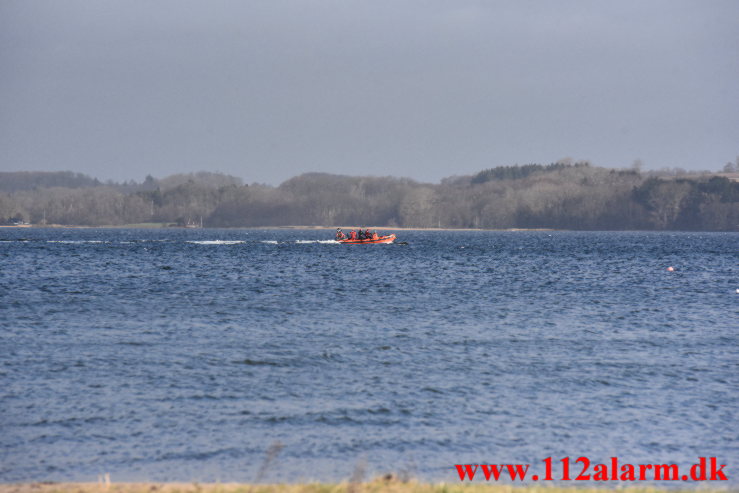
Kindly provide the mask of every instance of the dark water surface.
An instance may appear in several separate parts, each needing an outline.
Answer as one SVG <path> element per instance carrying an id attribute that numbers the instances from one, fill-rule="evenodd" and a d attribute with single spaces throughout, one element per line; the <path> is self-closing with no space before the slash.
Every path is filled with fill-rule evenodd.
<path id="1" fill-rule="evenodd" d="M 263 480 L 347 479 L 360 464 L 369 474 L 403 470 L 423 479 L 455 480 L 454 463 L 529 463 L 540 470 L 544 457 L 586 456 L 597 463 L 616 455 L 624 462 L 693 464 L 698 456 L 717 456 L 739 478 L 739 233 L 398 232 L 408 245 L 341 246 L 328 241 L 332 231 L 0 229 L 0 481 L 51 480 L 91 480 L 108 471 L 114 480 L 253 481 L 268 449 L 276 441 L 284 445 Z"/>

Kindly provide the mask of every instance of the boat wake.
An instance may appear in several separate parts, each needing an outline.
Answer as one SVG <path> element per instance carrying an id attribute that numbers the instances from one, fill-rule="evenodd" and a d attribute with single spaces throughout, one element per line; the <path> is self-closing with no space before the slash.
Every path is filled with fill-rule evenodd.
<path id="1" fill-rule="evenodd" d="M 122 240 L 118 241 L 100 240 L 39 240 L 42 242 L 50 244 L 84 245 L 89 244 L 105 244 L 124 245 L 141 244 L 157 242 L 177 243 L 177 241 L 156 239 L 140 239 L 136 240 Z M 330 240 L 290 240 L 286 241 L 270 240 L 259 240 L 258 243 L 271 245 L 318 244 L 341 244 L 337 241 L 332 239 Z M 245 240 L 187 240 L 183 242 L 198 245 L 234 245 L 250 243 L 254 243 L 254 240 L 249 241 Z M 26 243 L 37 240 L 24 239 L 0 239 L 0 244 Z"/>
<path id="2" fill-rule="evenodd" d="M 339 244 L 336 240 L 294 240 L 288 241 L 266 240 L 261 240 L 260 243 L 267 244 L 275 245 L 282 244 Z"/>
<path id="3" fill-rule="evenodd" d="M 240 240 L 208 240 L 196 241 L 187 241 L 187 243 L 203 245 L 229 245 L 242 244 L 247 242 Z"/>
<path id="4" fill-rule="evenodd" d="M 297 244 L 338 244 L 340 243 L 335 240 L 295 240 L 296 245 Z"/>

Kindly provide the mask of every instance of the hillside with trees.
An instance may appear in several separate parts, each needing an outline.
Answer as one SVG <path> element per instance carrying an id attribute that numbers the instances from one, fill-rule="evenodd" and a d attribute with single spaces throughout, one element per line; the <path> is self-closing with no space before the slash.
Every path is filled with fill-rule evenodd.
<path id="1" fill-rule="evenodd" d="M 739 231 L 739 182 L 728 177 L 737 167 L 722 170 L 727 175 L 641 172 L 638 166 L 627 169 L 610 169 L 593 166 L 588 163 L 557 162 L 548 165 L 534 164 L 490 168 L 473 175 L 446 178 L 438 184 L 421 183 L 409 179 L 389 177 L 361 177 L 314 173 L 293 177 L 276 187 L 256 184 L 246 185 L 240 178 L 216 173 L 179 174 L 160 179 L 148 176 L 142 182 L 102 183 L 96 179 L 75 173 L 26 172 L 0 173 L 0 221 L 92 226 L 155 223 L 179 225 L 202 221 L 205 227 L 258 227 L 291 225 L 322 226 L 363 226 L 503 229 L 508 228 L 542 228 L 584 230 L 680 230 Z"/>

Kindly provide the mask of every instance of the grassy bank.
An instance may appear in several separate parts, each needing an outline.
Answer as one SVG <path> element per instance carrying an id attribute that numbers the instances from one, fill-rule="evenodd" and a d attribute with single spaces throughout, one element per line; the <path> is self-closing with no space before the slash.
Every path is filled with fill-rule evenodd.
<path id="1" fill-rule="evenodd" d="M 517 486 L 482 484 L 443 483 L 435 484 L 378 479 L 370 482 L 355 483 L 347 482 L 333 484 L 329 483 L 253 485 L 244 484 L 152 483 L 116 483 L 107 485 L 103 483 L 38 483 L 0 484 L 0 493 L 382 493 L 553 493 L 602 493 L 606 491 L 614 491 L 634 493 L 651 493 L 687 491 L 699 491 L 703 493 L 737 491 L 736 489 L 706 488 L 702 485 L 693 489 L 669 490 L 651 487 L 620 487 L 588 488 L 540 486 Z"/>

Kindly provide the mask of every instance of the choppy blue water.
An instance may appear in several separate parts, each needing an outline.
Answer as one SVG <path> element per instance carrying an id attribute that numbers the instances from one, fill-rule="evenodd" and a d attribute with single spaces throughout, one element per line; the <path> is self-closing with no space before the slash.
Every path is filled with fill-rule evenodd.
<path id="1" fill-rule="evenodd" d="M 340 246 L 329 241 L 332 231 L 206 230 L 0 229 L 0 481 L 45 480 L 91 480 L 108 471 L 114 480 L 282 481 L 347 479 L 361 467 L 368 476 L 395 470 L 426 479 L 455 481 L 454 463 L 540 463 L 545 457 L 586 456 L 596 463 L 617 455 L 624 462 L 693 464 L 698 456 L 715 456 L 739 477 L 739 233 L 398 232 L 407 245 Z M 267 449 L 277 441 L 285 446 L 262 477 L 259 473 Z"/>

